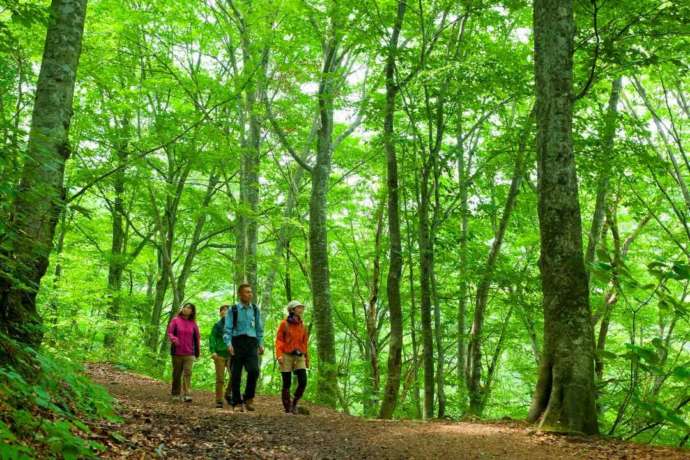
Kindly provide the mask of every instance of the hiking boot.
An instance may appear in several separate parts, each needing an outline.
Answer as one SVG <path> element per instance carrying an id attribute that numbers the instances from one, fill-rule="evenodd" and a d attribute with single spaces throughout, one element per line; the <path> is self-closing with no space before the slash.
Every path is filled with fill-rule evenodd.
<path id="1" fill-rule="evenodd" d="M 180 402 L 182 400 L 181 396 L 177 395 L 173 395 L 172 397 L 172 401 L 175 402 Z"/>
<path id="2" fill-rule="evenodd" d="M 249 399 L 245 401 L 245 406 L 246 410 L 251 412 L 255 411 L 255 408 L 253 404 L 253 399 Z"/>
<path id="3" fill-rule="evenodd" d="M 233 412 L 245 412 L 244 407 L 244 405 L 240 403 L 240 404 L 233 406 Z"/>
<path id="4" fill-rule="evenodd" d="M 223 407 L 223 403 L 222 401 L 218 401 L 217 403 L 216 401 L 216 408 L 222 409 Z"/>
<path id="5" fill-rule="evenodd" d="M 291 413 L 291 401 L 289 388 L 282 390 L 282 402 L 286 413 Z"/>
<path id="6" fill-rule="evenodd" d="M 192 401 L 192 400 L 191 396 L 185 396 L 184 398 L 184 402 L 189 403 L 193 402 Z"/>
<path id="7" fill-rule="evenodd" d="M 294 399 L 291 406 L 290 411 L 293 414 L 297 415 L 299 414 L 298 407 L 298 399 Z"/>

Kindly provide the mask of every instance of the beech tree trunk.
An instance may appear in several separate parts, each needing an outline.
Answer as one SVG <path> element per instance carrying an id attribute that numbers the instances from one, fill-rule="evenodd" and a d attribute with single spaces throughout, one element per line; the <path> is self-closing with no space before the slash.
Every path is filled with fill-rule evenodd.
<path id="1" fill-rule="evenodd" d="M 381 251 L 384 220 L 385 195 L 377 206 L 376 213 L 376 218 L 377 224 L 375 238 L 375 250 L 374 259 L 372 265 L 372 271 L 369 297 L 367 303 L 365 320 L 367 333 L 367 353 L 365 353 L 369 360 L 371 379 L 371 390 L 370 401 L 366 410 L 367 414 L 374 415 L 378 412 L 380 392 L 380 383 L 381 379 L 379 367 L 379 331 L 378 310 L 381 273 Z"/>
<path id="2" fill-rule="evenodd" d="M 605 123 L 600 154 L 600 169 L 597 182 L 597 192 L 594 212 L 590 229 L 588 243 L 585 258 L 586 264 L 592 263 L 595 259 L 596 246 L 601 237 L 604 220 L 611 170 L 611 160 L 614 155 L 613 148 L 616 129 L 618 112 L 617 108 L 620 96 L 622 81 L 622 77 L 617 77 L 612 84 Z"/>
<path id="3" fill-rule="evenodd" d="M 287 259 L 285 278 L 286 282 L 286 303 L 291 300 L 291 292 L 289 280 L 289 244 L 292 237 L 291 233 L 293 229 L 293 225 L 290 221 L 296 207 L 299 196 L 299 187 L 303 177 L 305 170 L 298 166 L 295 171 L 291 179 L 287 198 L 284 208 L 283 215 L 285 222 L 281 224 L 276 241 L 269 272 L 262 287 L 261 304 L 259 306 L 269 308 L 271 305 L 273 290 L 281 261 Z M 277 311 L 280 305 L 271 311 Z"/>
<path id="4" fill-rule="evenodd" d="M 105 317 L 111 324 L 107 327 L 104 337 L 104 346 L 108 348 L 114 346 L 117 328 L 116 323 L 120 315 L 121 299 L 120 293 L 122 285 L 122 279 L 125 266 L 125 228 L 124 217 L 125 167 L 128 155 L 127 135 L 117 150 L 117 165 L 120 169 L 113 176 L 114 199 L 111 205 L 112 227 L 112 238 L 109 262 L 108 285 L 108 294 L 110 298 L 110 304 Z M 128 127 L 124 126 L 123 132 L 127 132 Z M 125 124 L 130 122 L 125 118 Z"/>
<path id="5" fill-rule="evenodd" d="M 456 374 L 458 399 L 464 411 L 466 404 L 466 370 L 467 361 L 465 352 L 466 322 L 469 271 L 467 242 L 469 234 L 468 181 L 469 161 L 466 161 L 461 113 L 459 109 L 456 138 L 457 152 L 458 183 L 460 198 L 459 206 L 461 218 L 459 243 L 460 249 L 459 259 L 461 269 L 457 317 L 457 369 Z"/>
<path id="6" fill-rule="evenodd" d="M 153 353 L 157 352 L 160 333 L 160 323 L 168 287 L 172 288 L 173 297 L 172 302 L 172 309 L 180 307 L 176 280 L 173 273 L 173 257 L 172 253 L 176 236 L 176 229 L 177 215 L 182 194 L 191 169 L 191 164 L 180 166 L 174 161 L 173 156 L 168 153 L 168 170 L 165 178 L 168 189 L 173 190 L 175 194 L 167 193 L 165 197 L 165 203 L 162 217 L 157 210 L 159 206 L 152 190 L 149 188 L 150 199 L 154 213 L 156 229 L 158 236 L 157 246 L 158 278 L 155 289 L 154 303 L 149 324 L 149 331 L 147 339 L 147 344 Z"/>
<path id="7" fill-rule="evenodd" d="M 51 326 L 52 341 L 57 340 L 57 327 L 59 319 L 59 315 L 58 290 L 59 288 L 63 270 L 63 258 L 64 242 L 68 228 L 67 225 L 67 218 L 68 212 L 62 212 L 60 218 L 60 223 L 59 232 L 57 238 L 57 243 L 55 249 L 55 257 L 56 261 L 54 269 L 52 284 L 52 293 L 50 301 L 50 314 L 53 316 L 50 318 Z"/>
<path id="8" fill-rule="evenodd" d="M 537 139 L 540 240 L 541 244 L 540 268 L 542 281 L 544 318 L 544 345 L 538 380 L 528 418 L 532 422 L 540 421 L 540 427 L 556 431 L 594 433 L 598 432 L 594 379 L 594 343 L 588 292 L 588 282 L 584 264 L 582 245 L 582 228 L 572 138 L 572 76 L 574 36 L 573 0 L 534 0 L 534 19 Z"/>
<path id="9" fill-rule="evenodd" d="M 398 167 L 394 135 L 394 125 L 395 107 L 398 88 L 395 81 L 395 64 L 398 48 L 398 42 L 403 23 L 406 7 L 406 0 L 399 0 L 397 6 L 397 13 L 388 49 L 385 72 L 386 98 L 383 140 L 386 153 L 388 209 L 389 263 L 387 279 L 387 295 L 390 325 L 390 336 L 387 369 L 387 379 L 379 414 L 379 418 L 390 419 L 396 407 L 401 377 L 403 334 L 403 322 L 400 289 L 400 282 L 402 274 L 402 247 L 401 242 Z"/>
<path id="10" fill-rule="evenodd" d="M 314 308 L 314 318 L 317 336 L 318 362 L 317 389 L 319 400 L 330 407 L 335 407 L 337 399 L 337 365 L 335 357 L 335 338 L 331 300 L 327 228 L 327 194 L 331 169 L 334 102 L 334 89 L 335 71 L 338 67 L 337 58 L 337 39 L 328 41 L 318 94 L 319 117 L 321 122 L 317 135 L 317 151 L 316 164 L 310 169 L 312 186 L 309 207 L 309 232 L 310 268 Z"/>
<path id="11" fill-rule="evenodd" d="M 434 326 L 434 337 L 436 344 L 436 371 L 435 376 L 436 394 L 438 403 L 437 416 L 439 419 L 445 417 L 446 400 L 445 391 L 445 351 L 443 339 L 444 336 L 442 322 L 442 315 L 436 277 L 435 262 L 435 237 L 431 239 L 431 254 L 432 254 L 429 279 L 430 279 L 433 306 Z M 432 234 L 435 235 L 440 225 L 440 211 L 441 207 L 440 198 L 440 170 L 437 159 L 434 157 L 433 165 L 434 185 L 434 206 L 432 216 Z"/>
<path id="12" fill-rule="evenodd" d="M 258 103 L 262 98 L 265 88 L 269 51 L 267 47 L 256 46 L 262 40 L 252 29 L 251 23 L 255 14 L 253 2 L 244 2 L 241 6 L 230 1 L 228 4 L 232 13 L 224 7 L 220 7 L 227 15 L 231 15 L 239 26 L 242 56 L 242 78 L 247 81 L 244 93 L 244 98 L 240 98 L 240 122 L 243 128 L 241 139 L 242 149 L 240 171 L 240 197 L 235 226 L 236 246 L 235 272 L 234 279 L 236 285 L 247 282 L 257 291 L 257 262 L 258 232 L 259 178 L 262 119 L 258 110 Z"/>
<path id="13" fill-rule="evenodd" d="M 407 209 L 407 196 L 403 185 L 403 209 L 406 223 L 407 255 L 408 271 L 409 293 L 410 299 L 409 303 L 410 309 L 410 336 L 412 348 L 412 378 L 413 382 L 412 386 L 413 392 L 413 396 L 417 418 L 422 418 L 421 392 L 419 382 L 419 348 L 417 336 L 417 308 L 413 254 L 414 245 L 411 228 L 412 222 Z"/>
<path id="14" fill-rule="evenodd" d="M 56 225 L 64 206 L 65 191 L 63 185 L 65 164 L 70 155 L 68 136 L 72 114 L 72 102 L 82 42 L 87 0 L 53 0 L 44 48 L 42 63 L 36 87 L 36 96 L 32 116 L 27 155 L 13 209 L 10 229 L 13 240 L 13 248 L 7 259 L 0 273 L 10 274 L 0 279 L 0 327 L 10 336 L 32 346 L 40 345 L 43 335 L 42 321 L 36 310 L 36 298 L 41 280 L 47 270 Z"/>
<path id="15" fill-rule="evenodd" d="M 424 418 L 429 419 L 433 417 L 434 409 L 434 392 L 435 388 L 434 369 L 433 331 L 432 324 L 431 275 L 433 260 L 433 252 L 431 238 L 431 226 L 429 220 L 429 177 L 430 173 L 429 168 L 425 167 L 422 172 L 420 191 L 420 200 L 418 220 L 418 240 L 420 255 L 420 287 L 422 332 L 424 379 Z"/>
<path id="16" fill-rule="evenodd" d="M 517 198 L 523 175 L 527 140 L 532 124 L 532 113 L 529 114 L 527 124 L 527 129 L 523 130 L 519 145 L 510 187 L 501 217 L 477 290 L 474 315 L 468 350 L 468 378 L 467 383 L 469 399 L 469 413 L 480 417 L 483 411 L 485 398 L 484 393 L 488 391 L 489 380 L 484 388 L 481 384 L 482 364 L 482 356 L 481 349 L 484 318 L 487 306 L 489 290 L 493 279 L 493 275 L 503 242 Z"/>

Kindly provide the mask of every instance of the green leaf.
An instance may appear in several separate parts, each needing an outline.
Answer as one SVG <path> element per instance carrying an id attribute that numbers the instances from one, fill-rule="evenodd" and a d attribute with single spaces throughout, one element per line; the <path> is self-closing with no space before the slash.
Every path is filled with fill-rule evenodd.
<path id="1" fill-rule="evenodd" d="M 684 366 L 679 366 L 673 369 L 672 374 L 673 376 L 682 380 L 689 381 L 690 381 L 690 365 L 686 365 Z"/>

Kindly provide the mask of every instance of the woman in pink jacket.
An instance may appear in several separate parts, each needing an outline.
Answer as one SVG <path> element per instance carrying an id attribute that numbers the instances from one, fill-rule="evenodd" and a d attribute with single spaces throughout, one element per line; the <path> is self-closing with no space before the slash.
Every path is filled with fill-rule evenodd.
<path id="1" fill-rule="evenodd" d="M 194 360 L 199 357 L 200 349 L 200 334 L 199 329 L 195 321 L 196 313 L 196 308 L 194 304 L 190 303 L 185 303 L 178 314 L 170 323 L 167 330 L 167 335 L 171 343 L 172 366 L 173 370 L 172 375 L 172 400 L 190 402 L 193 400 L 190 395 L 192 368 Z"/>

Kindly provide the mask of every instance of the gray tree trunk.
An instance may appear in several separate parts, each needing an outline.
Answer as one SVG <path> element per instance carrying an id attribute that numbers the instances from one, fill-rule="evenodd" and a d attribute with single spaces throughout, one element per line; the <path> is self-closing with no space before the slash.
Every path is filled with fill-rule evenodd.
<path id="1" fill-rule="evenodd" d="M 502 214 L 477 290 L 474 316 L 470 335 L 468 355 L 468 378 L 467 383 L 469 399 L 469 413 L 478 416 L 482 415 L 485 400 L 484 393 L 489 388 L 481 386 L 482 362 L 482 352 L 481 354 L 483 324 L 488 301 L 488 295 L 497 261 L 501 251 L 502 245 L 519 192 L 519 188 L 524 174 L 525 154 L 527 142 L 532 124 L 532 113 L 529 114 L 527 122 L 527 129 L 523 130 L 520 140 L 511 183 Z"/>
<path id="2" fill-rule="evenodd" d="M 541 250 L 540 266 L 542 282 L 544 317 L 544 346 L 538 381 L 528 419 L 533 422 L 540 420 L 541 428 L 569 432 L 598 433 L 598 426 L 595 399 L 594 372 L 594 344 L 588 293 L 588 283 L 583 258 L 581 217 L 578 196 L 578 188 L 572 140 L 572 74 L 575 25 L 572 0 L 535 0 L 534 9 L 535 71 L 538 169 L 539 213 Z"/>
<path id="3" fill-rule="evenodd" d="M 585 258 L 585 262 L 586 266 L 595 260 L 595 253 L 597 244 L 601 236 L 604 220 L 611 170 L 611 160 L 614 154 L 613 149 L 617 123 L 618 111 L 617 109 L 620 96 L 622 82 L 622 78 L 618 77 L 612 83 L 600 152 L 601 159 L 600 164 L 600 169 L 597 182 L 597 192 L 594 212 L 590 229 L 588 243 Z"/>
<path id="4" fill-rule="evenodd" d="M 286 220 L 280 226 L 269 271 L 265 282 L 262 287 L 261 303 L 261 307 L 269 308 L 271 306 L 273 289 L 281 260 L 286 257 L 285 255 L 288 250 L 293 226 L 289 221 L 292 217 L 299 197 L 299 185 L 302 181 L 305 170 L 298 166 L 291 180 L 287 199 L 284 207 L 283 218 Z M 289 273 L 286 273 L 286 302 L 291 301 L 291 290 L 289 286 Z"/>
<path id="5" fill-rule="evenodd" d="M 248 10 L 246 16 L 233 6 L 232 7 L 240 25 L 241 44 L 243 60 L 243 78 L 247 79 L 242 119 L 248 121 L 248 133 L 243 138 L 240 178 L 240 198 L 236 232 L 236 264 L 235 281 L 237 285 L 246 282 L 250 284 L 257 290 L 257 260 L 258 232 L 259 178 L 262 119 L 259 113 L 257 103 L 262 97 L 266 82 L 266 72 L 269 56 L 268 48 L 257 49 L 256 43 L 260 38 L 253 33 L 246 18 L 252 16 L 253 2 L 246 2 Z"/>
<path id="6" fill-rule="evenodd" d="M 52 318 L 50 318 L 52 331 L 53 340 L 56 340 L 57 334 L 57 326 L 59 319 L 59 314 L 58 291 L 63 270 L 63 259 L 62 255 L 64 248 L 64 241 L 68 230 L 67 223 L 67 219 L 68 211 L 61 213 L 60 220 L 60 227 L 56 246 L 54 251 L 56 260 L 52 283 L 52 295 L 50 301 L 50 307 Z"/>
<path id="7" fill-rule="evenodd" d="M 436 344 L 436 372 L 435 377 L 436 393 L 438 404 L 437 417 L 441 418 L 445 417 L 446 398 L 445 393 L 445 350 L 443 341 L 444 333 L 443 333 L 441 308 L 436 277 L 435 254 L 435 237 L 431 239 L 431 252 L 432 256 L 429 276 L 431 287 L 431 293 L 434 310 L 434 337 Z M 432 233 L 434 236 L 439 229 L 440 210 L 441 208 L 440 197 L 440 169 L 435 157 L 433 162 L 434 188 L 434 209 L 432 215 Z"/>
<path id="8" fill-rule="evenodd" d="M 318 94 L 320 125 L 317 135 L 316 164 L 310 169 L 312 186 L 309 207 L 309 230 L 310 268 L 314 308 L 314 315 L 317 337 L 318 361 L 317 387 L 318 397 L 321 402 L 331 407 L 335 407 L 337 399 L 337 365 L 335 357 L 335 337 L 332 313 L 328 248 L 327 213 L 327 194 L 331 169 L 334 102 L 334 80 L 338 77 L 334 74 L 338 67 L 337 58 L 337 42 L 334 38 L 327 45 L 324 57 L 324 62 Z"/>
<path id="9" fill-rule="evenodd" d="M 395 81 L 395 64 L 398 48 L 398 42 L 403 23 L 407 3 L 403 0 L 399 0 L 397 6 L 397 14 L 388 48 L 385 73 L 386 99 L 384 122 L 384 146 L 386 153 L 387 181 L 387 189 L 388 199 L 387 203 L 389 247 L 389 265 L 387 279 L 387 296 L 390 325 L 390 336 L 387 369 L 387 378 L 379 414 L 380 418 L 388 419 L 392 417 L 397 402 L 401 376 L 403 336 L 403 322 L 400 289 L 400 283 L 402 272 L 402 247 L 401 242 L 398 167 L 394 135 L 394 122 L 396 98 L 399 89 Z"/>
<path id="10" fill-rule="evenodd" d="M 180 300 L 173 271 L 173 261 L 172 254 L 176 235 L 175 228 L 177 220 L 177 214 L 183 190 L 191 169 L 190 164 L 180 167 L 174 161 L 172 155 L 168 155 L 168 170 L 166 181 L 168 189 L 172 189 L 174 193 L 166 193 L 163 216 L 158 215 L 158 205 L 152 190 L 149 188 L 151 203 L 154 210 L 158 240 L 157 244 L 158 278 L 155 290 L 154 303 L 149 324 L 149 331 L 147 339 L 147 344 L 152 352 L 156 353 L 158 349 L 158 343 L 160 335 L 160 323 L 168 287 L 172 287 L 173 297 L 171 311 L 179 306 Z"/>
<path id="11" fill-rule="evenodd" d="M 68 139 L 69 129 L 72 116 L 72 102 L 82 42 L 87 0 L 53 0 L 44 48 L 42 63 L 36 87 L 36 97 L 33 110 L 27 154 L 17 196 L 13 206 L 13 220 L 10 228 L 14 239 L 12 253 L 8 256 L 12 266 L 3 268 L 2 272 L 11 274 L 0 279 L 0 326 L 8 335 L 32 346 L 39 346 L 43 336 L 42 321 L 36 310 L 36 298 L 41 280 L 47 270 L 56 225 L 64 204 L 65 191 L 63 185 L 65 163 L 71 154 Z"/>
<path id="12" fill-rule="evenodd" d="M 406 224 L 407 253 L 409 292 L 410 300 L 409 304 L 410 312 L 410 334 L 412 349 L 413 396 L 414 400 L 417 418 L 422 418 L 421 393 L 419 382 L 419 348 L 417 336 L 417 308 L 413 254 L 414 245 L 411 228 L 411 219 L 407 210 L 407 198 L 404 186 L 402 187 L 403 195 L 403 207 Z"/>
<path id="13" fill-rule="evenodd" d="M 109 262 L 108 285 L 108 294 L 110 298 L 110 304 L 105 316 L 109 323 L 104 336 L 104 346 L 110 348 L 114 345 L 117 328 L 116 322 L 119 318 L 121 305 L 121 295 L 122 279 L 125 266 L 125 213 L 124 204 L 125 180 L 125 167 L 128 155 L 127 135 L 123 137 L 122 144 L 116 149 L 118 171 L 113 176 L 114 199 L 111 206 L 112 226 L 112 238 Z M 126 133 L 128 129 L 129 120 L 125 118 L 126 125 L 122 129 Z"/>
<path id="14" fill-rule="evenodd" d="M 365 320 L 367 335 L 367 355 L 369 359 L 371 384 L 371 390 L 370 401 L 367 405 L 366 411 L 368 415 L 375 415 L 379 408 L 380 386 L 381 377 L 379 367 L 379 331 L 378 310 L 381 273 L 381 252 L 384 217 L 385 200 L 382 199 L 376 209 L 376 218 L 377 224 L 375 238 L 375 250 L 374 259 L 372 265 L 372 271 L 369 298 L 367 304 Z"/>
<path id="15" fill-rule="evenodd" d="M 430 171 L 428 167 L 423 167 L 420 188 L 420 200 L 418 218 L 418 242 L 420 254 L 420 288 L 423 355 L 424 377 L 424 418 L 429 419 L 433 417 L 434 411 L 434 392 L 435 388 L 432 316 L 431 281 L 430 276 L 433 263 L 433 252 L 431 238 L 431 227 L 429 219 L 429 207 L 430 203 L 429 180 Z"/>

